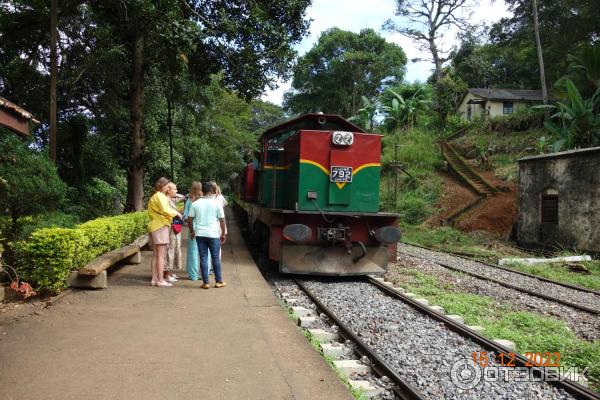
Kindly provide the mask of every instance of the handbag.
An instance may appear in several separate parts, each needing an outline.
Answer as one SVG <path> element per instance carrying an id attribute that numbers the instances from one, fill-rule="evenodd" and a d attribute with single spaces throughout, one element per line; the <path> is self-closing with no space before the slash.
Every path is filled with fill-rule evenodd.
<path id="1" fill-rule="evenodd" d="M 174 217 L 172 223 L 173 234 L 179 234 L 181 231 L 183 227 L 183 221 L 182 219 L 178 217 Z"/>

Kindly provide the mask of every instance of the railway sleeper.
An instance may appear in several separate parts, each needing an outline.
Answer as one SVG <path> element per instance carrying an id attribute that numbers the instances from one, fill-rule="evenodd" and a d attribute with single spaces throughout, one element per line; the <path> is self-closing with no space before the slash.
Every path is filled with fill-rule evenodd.
<path id="1" fill-rule="evenodd" d="M 371 399 L 374 398 L 380 398 L 384 392 L 382 388 L 374 386 L 372 383 L 366 380 L 355 380 L 349 379 L 349 383 L 353 388 L 358 390 L 366 397 Z"/>

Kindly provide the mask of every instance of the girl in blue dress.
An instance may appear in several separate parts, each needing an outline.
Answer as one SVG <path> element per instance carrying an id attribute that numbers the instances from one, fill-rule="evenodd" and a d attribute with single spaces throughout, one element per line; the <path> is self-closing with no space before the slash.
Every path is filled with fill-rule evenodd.
<path id="1" fill-rule="evenodd" d="M 191 239 L 188 231 L 187 237 L 188 241 L 187 256 L 186 269 L 190 280 L 194 281 L 198 280 L 199 260 L 199 254 L 196 241 L 195 239 Z M 193 181 L 189 191 L 189 195 L 186 201 L 183 215 L 183 219 L 187 220 L 192 203 L 202 197 L 202 186 L 201 182 Z"/>

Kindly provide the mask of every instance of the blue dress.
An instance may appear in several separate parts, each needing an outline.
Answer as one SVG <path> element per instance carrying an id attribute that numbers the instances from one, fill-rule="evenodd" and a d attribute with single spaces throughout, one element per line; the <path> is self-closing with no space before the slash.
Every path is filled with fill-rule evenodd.
<path id="1" fill-rule="evenodd" d="M 186 269 L 190 280 L 198 280 L 199 260 L 199 254 L 196 241 L 195 239 L 191 239 L 189 231 L 187 237 L 188 241 L 187 256 Z M 186 199 L 183 216 L 186 221 L 191 207 L 192 202 L 190 198 Z"/>

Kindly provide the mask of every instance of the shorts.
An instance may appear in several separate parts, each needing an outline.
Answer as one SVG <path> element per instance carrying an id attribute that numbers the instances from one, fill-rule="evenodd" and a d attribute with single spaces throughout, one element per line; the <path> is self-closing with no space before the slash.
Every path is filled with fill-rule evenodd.
<path id="1" fill-rule="evenodd" d="M 164 226 L 150 233 L 150 239 L 153 245 L 168 245 L 170 241 L 169 235 L 170 227 L 171 226 Z"/>

